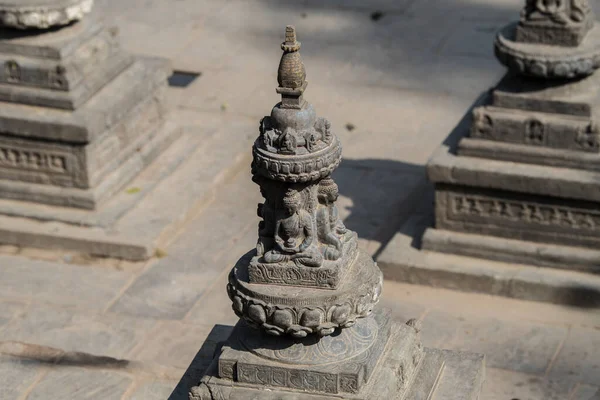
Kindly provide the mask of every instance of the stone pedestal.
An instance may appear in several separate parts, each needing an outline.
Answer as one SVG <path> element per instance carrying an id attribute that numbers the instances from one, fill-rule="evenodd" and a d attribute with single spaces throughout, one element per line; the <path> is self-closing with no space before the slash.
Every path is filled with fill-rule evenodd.
<path id="1" fill-rule="evenodd" d="M 594 73 L 600 48 L 600 28 L 594 24 L 583 30 L 587 35 L 571 47 L 562 47 L 564 36 L 555 36 L 556 44 L 520 41 L 519 26 L 511 25 L 497 34 L 496 49 L 499 59 L 509 67 L 509 72 L 493 91 L 489 104 L 474 110 L 470 130 L 453 151 L 435 156 L 428 165 L 429 177 L 436 186 L 436 229 L 563 246 L 572 246 L 575 254 L 577 247 L 597 250 L 600 243 L 600 190 L 600 130 L 596 123 L 600 112 L 600 78 Z M 581 261 L 565 264 L 560 259 L 554 266 L 559 268 L 593 270 L 600 268 L 600 258 L 592 258 L 582 265 Z M 425 234 L 424 248 L 442 248 L 434 243 L 437 236 Z M 590 10 L 580 2 L 575 2 L 587 12 L 577 27 L 587 27 Z M 538 260 L 533 259 L 534 265 L 547 266 L 550 262 L 541 254 Z M 559 24 L 558 30 L 570 24 L 549 19 L 546 24 Z M 526 8 L 523 15 L 531 15 L 532 11 Z M 530 258 L 522 261 L 531 264 Z"/>
<path id="2" fill-rule="evenodd" d="M 330 174 L 341 162 L 341 145 L 326 119 L 317 117 L 314 109 L 303 97 L 307 84 L 294 28 L 287 27 L 278 76 L 282 100 L 260 124 L 260 134 L 253 147 L 252 179 L 259 185 L 265 201 L 258 206 L 259 223 L 257 247 L 239 259 L 230 274 L 227 288 L 234 312 L 241 317 L 230 338 L 218 352 L 198 386 L 191 388 L 189 396 L 194 400 L 237 399 L 376 399 L 478 399 L 484 376 L 484 357 L 480 355 L 424 349 L 419 340 L 419 323 L 415 319 L 403 324 L 391 322 L 389 311 L 374 311 L 383 287 L 383 277 L 377 265 L 369 255 L 357 247 L 357 235 L 346 228 L 339 218 L 336 204 L 338 189 Z"/>
<path id="3" fill-rule="evenodd" d="M 0 30 L 0 190 L 0 215 L 28 218 L 35 221 L 50 221 L 78 227 L 89 226 L 92 234 L 82 232 L 61 237 L 58 232 L 51 245 L 39 229 L 28 229 L 32 222 L 2 221 L 6 231 L 0 233 L 0 242 L 19 245 L 79 249 L 74 238 L 98 237 L 98 228 L 108 228 L 134 206 L 136 202 L 126 201 L 107 206 L 109 200 L 181 137 L 180 130 L 166 123 L 166 106 L 164 98 L 170 67 L 166 60 L 133 56 L 121 49 L 115 35 L 91 17 L 75 22 L 91 9 L 91 0 L 26 0 L 17 2 L 0 1 L 0 14 L 5 27 Z M 179 154 L 170 156 L 180 161 L 170 163 L 173 168 L 198 144 L 191 141 L 186 148 L 173 147 Z M 150 254 L 128 256 L 126 251 L 96 251 L 95 254 L 136 259 L 147 258 Z M 165 176 L 166 171 L 144 184 L 144 189 L 149 189 Z M 64 27 L 48 29 L 13 29 L 17 28 L 44 28 L 69 24 Z M 11 231 L 10 225 L 18 226 L 20 231 Z M 119 247 L 116 240 L 111 247 Z"/>
<path id="4" fill-rule="evenodd" d="M 456 268 L 446 264 L 443 270 L 459 288 L 509 295 L 519 294 L 518 286 L 527 287 L 533 299 L 560 302 L 597 302 L 600 294 L 600 281 L 594 276 L 560 275 L 536 267 L 592 273 L 600 272 L 600 131 L 597 122 L 600 112 L 600 77 L 595 71 L 600 64 L 600 28 L 595 22 L 586 1 L 528 1 L 519 23 L 507 26 L 498 33 L 494 47 L 499 60 L 509 68 L 508 73 L 492 91 L 484 105 L 475 108 L 466 126 L 460 127 L 458 142 L 451 145 L 447 143 L 436 152 L 427 166 L 429 178 L 435 185 L 435 228 L 426 229 L 422 239 L 422 250 L 516 264 L 510 274 L 504 265 L 462 260 L 463 264 L 478 264 L 477 268 Z"/>

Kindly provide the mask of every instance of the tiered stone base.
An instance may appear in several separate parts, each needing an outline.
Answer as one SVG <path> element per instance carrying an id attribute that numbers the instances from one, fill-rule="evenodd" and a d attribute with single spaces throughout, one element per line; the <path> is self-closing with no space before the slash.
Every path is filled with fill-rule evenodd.
<path id="1" fill-rule="evenodd" d="M 209 367 L 199 386 L 190 389 L 190 400 L 242 399 L 256 398 L 265 399 L 391 399 L 426 399 L 439 400 L 452 398 L 468 400 L 478 399 L 484 377 L 484 356 L 421 348 L 417 332 L 412 326 L 396 324 L 389 321 L 389 312 L 382 311 L 358 322 L 354 327 L 342 330 L 340 334 L 320 339 L 312 338 L 305 339 L 306 343 L 287 339 L 276 340 L 250 328 L 243 322 L 239 322 L 228 341 Z"/>
<path id="2" fill-rule="evenodd" d="M 184 201 L 176 206 L 177 213 L 169 212 L 164 199 L 153 192 L 200 144 L 201 138 L 182 134 L 181 130 L 167 120 L 166 89 L 170 68 L 168 60 L 131 56 L 122 50 L 114 34 L 91 18 L 60 29 L 38 32 L 6 30 L 1 33 L 0 49 L 0 102 L 0 243 L 22 246 L 62 249 L 102 256 L 141 260 L 151 257 L 165 229 L 191 209 L 196 202 Z M 147 214 L 140 213 L 140 206 L 149 209 Z M 171 190 L 184 190 L 176 185 Z"/>

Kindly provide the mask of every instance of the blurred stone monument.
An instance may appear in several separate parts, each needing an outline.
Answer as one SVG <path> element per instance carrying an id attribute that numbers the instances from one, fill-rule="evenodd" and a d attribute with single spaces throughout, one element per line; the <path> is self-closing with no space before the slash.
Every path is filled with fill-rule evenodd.
<path id="1" fill-rule="evenodd" d="M 96 254 L 135 259 L 147 258 L 152 253 L 151 238 L 140 244 L 136 244 L 136 234 L 121 238 L 112 225 L 135 205 L 141 194 L 108 202 L 168 148 L 180 152 L 163 158 L 164 169 L 174 168 L 196 144 L 191 142 L 179 149 L 169 147 L 180 138 L 180 130 L 165 121 L 165 92 L 171 68 L 165 59 L 131 56 L 119 46 L 115 29 L 107 29 L 93 16 L 85 17 L 92 9 L 93 0 L 0 0 L 0 137 L 0 243 L 44 247 L 78 249 Z M 155 177 L 144 182 L 144 193 L 165 176 L 165 172 L 156 171 Z M 61 223 L 55 226 L 36 224 L 36 221 Z M 145 231 L 144 226 L 139 225 L 138 235 Z M 112 236 L 103 234 L 103 230 L 112 230 Z"/>
<path id="2" fill-rule="evenodd" d="M 495 54 L 509 71 L 490 94 L 484 105 L 475 108 L 467 132 L 461 130 L 458 143 L 447 142 L 432 158 L 427 166 L 429 178 L 435 185 L 435 228 L 427 229 L 422 240 L 422 248 L 428 251 L 524 265 L 518 270 L 491 263 L 455 260 L 455 266 L 432 255 L 415 267 L 427 278 L 416 281 L 519 297 L 558 302 L 599 301 L 600 281 L 589 275 L 560 275 L 543 267 L 596 273 L 600 272 L 600 151 L 600 74 L 594 72 L 600 65 L 600 30 L 587 0 L 527 0 L 519 21 L 503 28 L 496 37 Z M 395 262 L 400 269 L 403 262 L 395 260 L 391 250 L 382 258 L 392 267 Z"/>
<path id="3" fill-rule="evenodd" d="M 226 343 L 217 353 L 201 382 L 190 390 L 190 400 L 239 399 L 298 399 L 302 398 L 335 399 L 477 399 L 484 376 L 484 357 L 480 355 L 423 348 L 419 339 L 419 324 L 415 319 L 403 324 L 393 323 L 388 310 L 375 310 L 383 285 L 382 274 L 373 259 L 357 246 L 357 235 L 346 228 L 339 218 L 336 203 L 339 188 L 330 176 L 342 159 L 341 144 L 325 118 L 317 117 L 314 108 L 303 97 L 307 84 L 294 28 L 288 25 L 278 75 L 280 101 L 260 123 L 260 133 L 253 147 L 252 175 L 265 200 L 258 207 L 259 222 L 257 248 L 242 256 L 230 273 L 227 289 L 235 314 L 241 318 Z"/>

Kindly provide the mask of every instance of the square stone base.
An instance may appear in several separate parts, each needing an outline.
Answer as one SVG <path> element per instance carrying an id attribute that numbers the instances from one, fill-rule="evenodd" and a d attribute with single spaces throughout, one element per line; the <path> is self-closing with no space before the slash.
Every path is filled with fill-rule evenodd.
<path id="1" fill-rule="evenodd" d="M 211 196 L 208 188 L 194 188 L 195 199 L 181 195 L 178 199 L 173 198 L 173 193 L 185 193 L 194 174 L 194 168 L 198 169 L 200 160 L 190 164 L 183 164 L 201 146 L 203 138 L 199 135 L 185 133 L 175 124 L 168 123 L 163 126 L 149 145 L 148 153 L 144 150 L 138 152 L 108 178 L 113 188 L 105 193 L 111 197 L 95 210 L 88 210 L 46 205 L 14 200 L 0 199 L 0 244 L 71 251 L 103 257 L 119 258 L 134 261 L 146 260 L 154 255 L 157 248 L 165 245 L 168 239 L 194 211 L 197 203 L 203 201 L 204 196 Z M 71 190 L 74 194 L 73 201 L 95 193 L 63 188 L 62 195 L 66 198 Z M 40 189 L 49 188 L 39 184 Z"/>
<path id="2" fill-rule="evenodd" d="M 138 58 L 136 62 L 76 111 L 65 111 L 2 102 L 0 109 L 0 157 L 0 198 L 13 199 L 59 206 L 94 209 L 140 171 L 132 166 L 140 161 L 146 166 L 178 137 L 177 131 L 166 132 L 164 125 L 166 108 L 163 98 L 168 72 L 168 64 L 162 59 Z"/>
<path id="3" fill-rule="evenodd" d="M 376 399 L 446 400 L 450 399 L 475 400 L 479 398 L 484 377 L 485 364 L 483 355 L 431 349 L 423 349 L 415 353 L 409 351 L 413 346 L 414 330 L 406 325 L 392 324 L 391 331 L 382 353 L 373 354 L 375 361 L 371 375 L 360 378 L 366 381 L 360 389 L 350 384 L 351 380 L 343 374 L 336 378 L 330 375 L 340 371 L 335 361 L 324 369 L 305 364 L 272 366 L 264 359 L 256 358 L 253 376 L 257 379 L 263 379 L 263 383 L 240 382 L 239 375 L 232 379 L 222 378 L 222 372 L 219 368 L 220 361 L 227 353 L 227 348 L 213 360 L 199 386 L 192 388 L 190 392 L 190 400 L 260 399 L 285 400 L 313 399 L 317 400 L 338 399 L 342 398 L 359 400 Z M 282 376 L 281 385 L 274 384 L 274 376 Z M 247 351 L 238 355 L 243 358 L 253 356 Z M 349 362 L 345 368 L 351 368 L 356 364 Z M 343 354 L 341 348 L 339 354 Z M 332 385 L 323 384 L 328 382 Z"/>

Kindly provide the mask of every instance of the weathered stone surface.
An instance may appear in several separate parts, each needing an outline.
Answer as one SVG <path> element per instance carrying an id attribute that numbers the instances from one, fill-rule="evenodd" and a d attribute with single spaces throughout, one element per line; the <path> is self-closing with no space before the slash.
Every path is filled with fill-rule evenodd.
<path id="1" fill-rule="evenodd" d="M 27 29 L 46 29 L 55 26 L 66 25 L 74 21 L 82 19 L 85 15 L 91 11 L 94 0 L 5 0 L 0 3 L 0 17 L 1 25 L 12 28 Z"/>
<path id="2" fill-rule="evenodd" d="M 550 81 L 522 76 L 509 73 L 504 76 L 492 91 L 489 101 L 491 106 L 503 109 L 512 109 L 540 113 L 551 118 L 553 114 L 578 117 L 596 117 L 599 107 L 598 87 L 600 83 L 600 76 L 596 74 L 576 80 Z"/>
<path id="3" fill-rule="evenodd" d="M 212 359 L 216 345 L 214 338 L 209 337 L 212 327 L 204 325 L 198 325 L 177 321 L 169 321 L 147 341 L 145 345 L 132 354 L 131 358 L 142 361 L 156 364 L 157 365 L 166 365 L 181 369 L 185 369 L 189 366 L 198 350 L 203 344 L 207 348 L 202 355 L 205 359 L 204 362 L 207 366 Z M 226 340 L 228 335 L 225 334 L 220 340 Z M 223 333 L 228 331 L 222 328 Z M 217 336 L 214 332 L 212 336 Z"/>
<path id="4" fill-rule="evenodd" d="M 131 277 L 130 273 L 113 270 L 100 270 L 34 260 L 25 263 L 20 257 L 12 256 L 0 256 L 3 278 L 0 282 L 0 293 L 6 297 L 13 298 L 26 298 L 33 296 L 41 301 L 53 304 L 65 305 L 75 303 L 83 307 L 100 310 L 104 309 Z"/>
<path id="5" fill-rule="evenodd" d="M 50 347 L 65 352 L 80 352 L 97 357 L 104 356 L 119 359 L 126 359 L 129 353 L 145 336 L 156 324 L 155 320 L 117 316 L 113 315 L 103 316 L 94 315 L 82 310 L 70 310 L 34 305 L 20 315 L 0 333 L 1 341 L 11 341 Z M 44 330 L 44 335 L 39 335 L 40 328 Z"/>
<path id="6" fill-rule="evenodd" d="M 59 398 L 96 399 L 100 398 L 110 400 L 120 400 L 131 383 L 131 378 L 117 372 L 104 371 L 100 370 L 76 368 L 66 368 L 52 371 L 51 371 L 36 385 L 28 396 L 29 399 L 35 400 L 39 400 L 51 398 Z"/>
<path id="7" fill-rule="evenodd" d="M 540 400 L 544 399 L 553 400 L 561 400 L 569 398 L 574 384 L 565 381 L 545 380 L 538 376 L 493 368 L 486 369 L 486 381 L 484 384 L 481 400 L 488 400 L 517 399 L 525 399 Z"/>
<path id="8" fill-rule="evenodd" d="M 5 399 L 18 399 L 24 391 L 31 386 L 42 372 L 42 366 L 37 362 L 30 360 L 24 360 L 2 355 L 0 357 L 0 375 L 3 379 L 3 383 L 0 387 L 0 398 Z"/>
<path id="9" fill-rule="evenodd" d="M 566 266 L 597 265 L 597 255 L 591 254 L 588 260 L 584 255 L 586 250 L 572 247 L 562 254 L 560 246 L 529 242 L 521 242 L 516 245 L 508 239 L 443 231 L 430 230 L 424 238 L 425 251 L 415 248 L 411 243 L 416 239 L 421 237 L 426 228 L 430 226 L 431 216 L 418 216 L 408 220 L 400 230 L 388 244 L 377 260 L 386 279 L 470 292 L 484 293 L 521 299 L 571 305 L 593 305 L 600 304 L 600 278 L 590 274 L 562 270 Z M 540 259 L 543 266 L 550 266 L 555 268 L 539 268 Z M 503 260 L 503 262 L 489 260 Z"/>
<path id="10" fill-rule="evenodd" d="M 169 397 L 173 391 L 174 385 L 168 382 L 152 381 L 153 382 L 144 383 L 140 385 L 130 397 L 127 398 L 130 400 L 162 400 L 169 399 Z M 180 400 L 180 398 L 176 398 L 176 400 Z"/>
<path id="11" fill-rule="evenodd" d="M 593 386 L 584 384 L 578 385 L 575 391 L 572 396 L 573 400 L 597 400 L 600 395 L 600 390 L 597 386 Z"/>
<path id="12" fill-rule="evenodd" d="M 571 380 L 587 383 L 591 385 L 598 385 L 597 375 L 600 364 L 599 349 L 598 344 L 599 340 L 594 336 L 590 336 L 592 332 L 598 330 L 591 328 L 574 328 L 569 331 L 569 334 L 554 363 L 548 374 L 551 378 L 558 379 L 562 377 L 567 377 Z M 574 374 L 573 371 L 579 371 Z"/>

